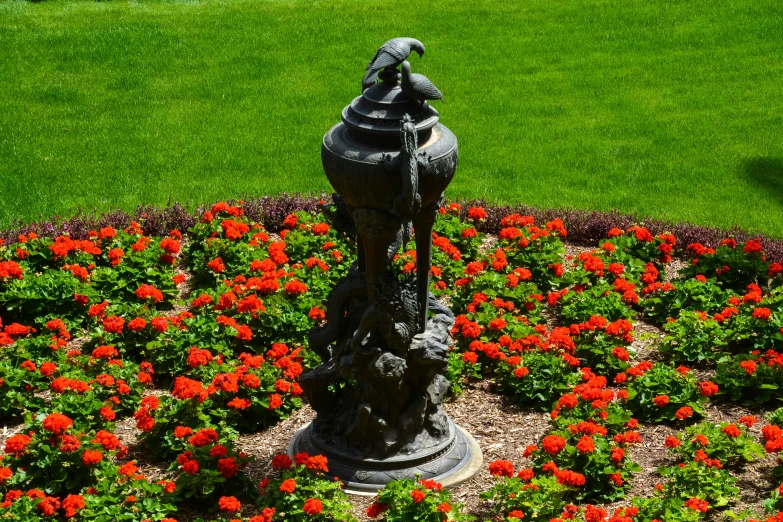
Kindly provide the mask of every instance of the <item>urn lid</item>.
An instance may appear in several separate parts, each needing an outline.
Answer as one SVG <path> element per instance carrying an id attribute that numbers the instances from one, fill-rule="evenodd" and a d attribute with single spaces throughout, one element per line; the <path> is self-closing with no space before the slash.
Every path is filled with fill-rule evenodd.
<path id="1" fill-rule="evenodd" d="M 419 144 L 426 142 L 439 119 L 439 112 L 426 102 L 422 104 L 411 99 L 402 92 L 397 71 L 383 71 L 380 76 L 382 80 L 364 91 L 362 95 L 355 98 L 342 112 L 342 121 L 348 128 L 350 133 L 355 139 L 372 143 L 385 142 L 399 146 L 401 121 L 406 114 L 410 115 L 417 131 Z"/>

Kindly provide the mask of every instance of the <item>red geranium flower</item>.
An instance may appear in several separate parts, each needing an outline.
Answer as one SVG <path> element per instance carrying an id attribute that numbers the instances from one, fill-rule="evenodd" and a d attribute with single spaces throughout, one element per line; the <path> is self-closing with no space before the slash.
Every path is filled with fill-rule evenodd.
<path id="1" fill-rule="evenodd" d="M 191 437 L 188 442 L 192 445 L 198 447 L 202 447 L 213 443 L 218 441 L 219 437 L 218 433 L 212 428 L 204 428 L 199 430 L 196 434 Z"/>
<path id="2" fill-rule="evenodd" d="M 232 513 L 241 511 L 241 504 L 237 498 L 232 496 L 222 496 L 219 500 L 219 508 L 221 511 L 232 512 Z"/>
<path id="3" fill-rule="evenodd" d="M 577 450 L 582 453 L 591 453 L 595 451 L 595 445 L 593 440 L 589 435 L 584 435 L 579 441 L 576 446 Z"/>
<path id="4" fill-rule="evenodd" d="M 60 435 L 69 429 L 73 425 L 73 421 L 67 416 L 57 413 L 51 413 L 43 420 L 42 427 L 56 435 Z"/>
<path id="5" fill-rule="evenodd" d="M 38 503 L 37 507 L 44 515 L 48 517 L 53 516 L 60 507 L 60 502 L 58 498 L 52 497 L 46 497 Z"/>
<path id="6" fill-rule="evenodd" d="M 213 259 L 207 263 L 208 268 L 210 268 L 213 272 L 217 273 L 221 273 L 225 270 L 225 266 L 222 260 L 219 256 L 218 258 Z"/>
<path id="7" fill-rule="evenodd" d="M 292 464 L 292 460 L 288 455 L 284 453 L 280 453 L 275 456 L 272 461 L 272 465 L 274 469 L 289 469 Z"/>
<path id="8" fill-rule="evenodd" d="M 718 386 L 710 381 L 701 381 L 699 385 L 701 395 L 708 397 L 715 394 L 719 392 Z"/>
<path id="9" fill-rule="evenodd" d="M 65 517 L 68 518 L 75 516 L 78 511 L 84 508 L 86 504 L 84 499 L 81 495 L 77 495 L 69 494 L 62 502 L 62 507 L 65 511 Z"/>
<path id="10" fill-rule="evenodd" d="M 566 440 L 564 438 L 557 435 L 547 435 L 542 441 L 542 448 L 548 453 L 553 455 L 558 453 L 564 448 L 566 444 Z"/>
<path id="11" fill-rule="evenodd" d="M 557 472 L 557 479 L 558 483 L 565 485 L 574 486 L 583 486 L 585 483 L 585 476 L 579 473 L 568 470 L 561 470 Z"/>
<path id="12" fill-rule="evenodd" d="M 85 450 L 82 455 L 82 461 L 86 466 L 90 466 L 99 463 L 103 458 L 103 453 L 98 450 Z"/>
<path id="13" fill-rule="evenodd" d="M 417 489 L 415 489 L 411 491 L 410 495 L 416 504 L 420 503 L 426 498 L 426 494 L 424 491 Z"/>
<path id="14" fill-rule="evenodd" d="M 679 420 L 683 420 L 689 418 L 693 415 L 693 410 L 691 407 L 685 406 L 680 408 L 675 412 L 675 417 Z"/>
<path id="15" fill-rule="evenodd" d="M 666 395 L 657 395 L 653 400 L 653 401 L 659 408 L 663 407 L 669 403 L 669 397 Z"/>
<path id="16" fill-rule="evenodd" d="M 295 479 L 288 479 L 284 481 L 280 484 L 279 490 L 280 492 L 289 493 L 293 493 L 296 487 L 296 483 Z"/>
<path id="17" fill-rule="evenodd" d="M 317 498 L 308 498 L 305 502 L 303 508 L 303 512 L 308 515 L 316 515 L 322 513 L 323 507 L 321 500 Z"/>
<path id="18" fill-rule="evenodd" d="M 233 477 L 236 473 L 239 467 L 233 457 L 228 457 L 219 459 L 217 465 L 218 469 L 223 476 L 227 478 Z"/>
<path id="19" fill-rule="evenodd" d="M 755 307 L 752 313 L 752 317 L 757 319 L 766 321 L 770 319 L 771 312 L 769 308 L 759 307 Z"/>
<path id="20" fill-rule="evenodd" d="M 143 284 L 136 290 L 135 295 L 141 299 L 146 299 L 150 298 L 156 302 L 160 302 L 163 300 L 163 296 L 162 292 L 153 286 L 148 284 Z"/>
<path id="21" fill-rule="evenodd" d="M 709 508 L 709 504 L 705 500 L 694 497 L 695 498 L 691 498 L 684 503 L 685 507 L 698 511 L 702 513 L 706 513 Z"/>
<path id="22" fill-rule="evenodd" d="M 279 408 L 283 403 L 282 399 L 279 394 L 274 393 L 270 395 L 269 400 L 269 409 L 272 410 Z"/>
<path id="23" fill-rule="evenodd" d="M 468 218 L 475 220 L 485 220 L 487 217 L 487 213 L 485 209 L 481 207 L 472 207 L 468 212 Z"/>
<path id="24" fill-rule="evenodd" d="M 366 513 L 369 518 L 375 518 L 384 512 L 388 507 L 388 505 L 379 502 L 375 502 L 367 508 Z"/>
<path id="25" fill-rule="evenodd" d="M 495 476 L 499 476 L 512 477 L 514 474 L 514 467 L 512 462 L 505 460 L 497 460 L 490 463 L 489 467 L 489 471 L 491 475 Z"/>

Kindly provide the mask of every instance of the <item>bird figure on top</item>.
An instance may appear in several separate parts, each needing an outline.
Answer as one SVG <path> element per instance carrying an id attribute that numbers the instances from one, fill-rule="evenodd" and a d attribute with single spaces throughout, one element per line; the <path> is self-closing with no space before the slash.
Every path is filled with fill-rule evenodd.
<path id="1" fill-rule="evenodd" d="M 439 100 L 445 103 L 441 91 L 425 76 L 421 74 L 411 73 L 411 67 L 408 61 L 402 62 L 402 77 L 400 85 L 402 92 L 410 98 L 419 102 L 422 108 L 426 100 Z"/>
<path id="2" fill-rule="evenodd" d="M 422 58 L 425 51 L 424 45 L 419 41 L 413 38 L 401 37 L 391 39 L 382 45 L 377 51 L 373 58 L 367 66 L 365 75 L 362 82 L 362 91 L 366 90 L 374 85 L 380 71 L 386 68 L 395 68 L 404 62 L 414 50 Z"/>

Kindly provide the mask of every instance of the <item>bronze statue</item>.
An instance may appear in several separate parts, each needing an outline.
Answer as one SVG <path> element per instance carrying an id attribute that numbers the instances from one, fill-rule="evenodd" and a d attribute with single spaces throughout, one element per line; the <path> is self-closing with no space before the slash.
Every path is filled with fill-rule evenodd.
<path id="1" fill-rule="evenodd" d="M 323 168 L 336 193 L 325 213 L 334 227 L 357 241 L 358 258 L 347 275 L 332 290 L 327 301 L 327 323 L 310 331 L 309 348 L 321 356 L 323 363 L 300 379 L 305 394 L 317 415 L 315 421 L 293 438 L 289 452 L 321 453 L 329 457 L 330 471 L 352 489 L 370 491 L 383 487 L 390 480 L 420 475 L 441 480 L 481 455 L 470 450 L 471 437 L 452 422 L 441 408 L 450 383 L 445 379 L 454 314 L 429 292 L 433 227 L 445 190 L 456 171 L 458 155 L 456 136 L 439 122 L 439 114 L 425 100 L 443 97 L 422 75 L 411 75 L 405 59 L 412 49 L 423 55 L 424 45 L 411 38 L 398 38 L 383 44 L 368 67 L 362 94 L 343 110 L 342 120 L 324 135 L 322 154 Z M 410 241 L 412 226 L 415 231 L 417 265 L 416 274 L 404 274 L 393 268 L 393 257 Z M 405 88 L 401 87 L 396 67 L 402 63 Z M 374 82 L 382 68 L 381 83 Z"/>

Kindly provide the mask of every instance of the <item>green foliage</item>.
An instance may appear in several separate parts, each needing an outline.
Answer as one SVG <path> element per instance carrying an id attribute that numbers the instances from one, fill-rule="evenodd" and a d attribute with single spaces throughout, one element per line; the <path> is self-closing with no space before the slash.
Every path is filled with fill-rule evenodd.
<path id="1" fill-rule="evenodd" d="M 715 377 L 717 383 L 725 395 L 732 401 L 741 401 L 748 404 L 762 404 L 770 402 L 775 403 L 783 398 L 780 391 L 783 387 L 783 357 L 777 352 L 770 350 L 763 354 L 749 354 L 727 355 L 719 360 Z"/>
<path id="2" fill-rule="evenodd" d="M 44 399 L 34 396 L 34 388 L 28 389 L 27 387 L 30 383 L 30 372 L 13 364 L 6 360 L 0 360 L 0 419 L 4 420 L 17 419 L 28 410 L 37 411 L 44 405 Z"/>
<path id="3" fill-rule="evenodd" d="M 563 360 L 562 356 L 555 353 L 543 352 L 528 352 L 522 354 L 518 364 L 508 364 L 509 360 L 498 366 L 496 377 L 501 391 L 511 394 L 516 401 L 533 407 L 540 410 L 547 411 L 551 404 L 561 395 L 572 388 L 579 380 L 579 375 L 575 368 Z"/>
<path id="4" fill-rule="evenodd" d="M 410 521 L 433 522 L 451 521 L 464 522 L 475 520 L 475 517 L 463 513 L 463 504 L 454 504 L 450 491 L 442 489 L 442 485 L 431 480 L 421 480 L 418 476 L 416 481 L 408 479 L 390 481 L 378 494 L 376 503 L 385 506 L 383 510 L 383 521 L 388 522 L 406 522 Z"/>
<path id="5" fill-rule="evenodd" d="M 86 317 L 86 308 L 74 301 L 74 294 L 86 295 L 91 301 L 97 298 L 97 292 L 90 286 L 80 280 L 67 271 L 56 269 L 47 269 L 38 276 L 29 275 L 21 280 L 12 280 L 0 288 L 0 306 L 7 312 L 3 316 L 29 323 L 32 318 L 61 317 L 77 322 Z"/>
<path id="6" fill-rule="evenodd" d="M 210 402 L 200 401 L 196 398 L 179 399 L 166 395 L 159 397 L 159 402 L 156 408 L 144 412 L 154 420 L 151 426 L 147 423 L 137 437 L 143 442 L 145 449 L 152 455 L 159 458 L 170 458 L 184 450 L 184 441 L 175 435 L 175 428 L 182 426 L 195 430 L 212 426 L 226 437 L 231 431 L 224 423 L 214 426 L 210 417 L 207 412 Z M 137 414 L 137 421 L 142 416 Z"/>
<path id="7" fill-rule="evenodd" d="M 725 506 L 734 500 L 739 491 L 734 485 L 737 481 L 727 470 L 708 466 L 698 461 L 689 461 L 683 466 L 665 466 L 658 469 L 658 473 L 663 477 L 668 480 L 664 486 L 664 497 L 681 499 L 686 501 L 692 498 L 701 498 L 707 501 L 712 508 Z"/>
<path id="8" fill-rule="evenodd" d="M 624 302 L 621 294 L 614 291 L 614 287 L 608 284 L 599 284 L 594 286 L 590 286 L 580 292 L 572 291 L 567 292 L 561 299 L 559 313 L 568 323 L 579 323 L 587 321 L 593 316 L 601 316 L 610 321 L 621 319 L 631 319 L 634 314 L 633 310 Z"/>
<path id="9" fill-rule="evenodd" d="M 573 355 L 579 359 L 583 365 L 590 368 L 597 373 L 611 377 L 628 369 L 629 365 L 628 360 L 636 353 L 630 347 L 626 347 L 626 343 L 614 336 L 608 335 L 604 330 L 597 328 L 590 330 L 580 330 L 579 334 L 572 336 L 576 347 Z"/>
<path id="10" fill-rule="evenodd" d="M 477 231 L 472 223 L 459 217 L 458 212 L 451 211 L 444 214 L 439 215 L 434 224 L 433 230 L 436 234 L 449 238 L 454 246 L 459 250 L 461 261 L 465 264 L 475 260 L 479 259 L 480 255 L 479 249 L 486 237 L 485 233 Z"/>
<path id="11" fill-rule="evenodd" d="M 147 385 L 139 380 L 140 368 L 133 363 L 111 364 L 105 359 L 98 359 L 87 356 L 74 356 L 63 362 L 54 376 L 50 388 L 52 392 L 51 402 L 42 411 L 63 413 L 74 419 L 78 426 L 85 429 L 107 429 L 113 426 L 113 421 L 116 415 L 126 415 L 134 410 Z"/>
<path id="12" fill-rule="evenodd" d="M 768 414 L 767 417 L 769 424 L 779 426 L 783 426 L 783 407 L 776 409 Z"/>
<path id="13" fill-rule="evenodd" d="M 357 522 L 351 514 L 352 505 L 346 494 L 341 491 L 342 483 L 325 477 L 324 470 L 327 464 L 324 457 L 311 457 L 305 454 L 297 454 L 297 462 L 279 467 L 281 471 L 279 478 L 262 480 L 260 488 L 260 496 L 256 502 L 262 510 L 274 510 L 273 522 L 285 521 L 302 522 Z M 317 500 L 321 508 L 319 513 L 307 514 L 308 501 L 312 502 Z M 313 462 L 312 458 L 321 459 L 321 463 Z"/>
<path id="14" fill-rule="evenodd" d="M 251 225 L 250 220 L 243 216 L 244 211 L 240 206 L 216 205 L 209 212 L 204 214 L 201 220 L 188 231 L 190 239 L 184 250 L 186 265 L 193 274 L 196 281 L 207 281 L 216 282 L 226 278 L 231 278 L 248 271 L 252 262 L 269 258 L 266 246 L 271 241 L 267 232 L 259 225 Z M 224 265 L 224 270 L 216 271 L 208 266 L 210 261 L 218 257 Z"/>
<path id="15" fill-rule="evenodd" d="M 176 490 L 175 494 L 178 499 L 197 499 L 203 502 L 216 501 L 219 496 L 228 495 L 242 497 L 251 493 L 255 487 L 243 470 L 254 459 L 234 447 L 235 433 L 230 430 L 220 432 L 211 428 L 204 428 L 181 436 L 184 449 L 169 466 L 168 471 L 175 473 Z"/>
<path id="16" fill-rule="evenodd" d="M 15 438 L 11 444 L 6 443 L 6 454 L 1 465 L 8 467 L 14 473 L 7 483 L 7 487 L 25 490 L 31 488 L 41 489 L 48 494 L 55 495 L 61 492 L 78 492 L 83 488 L 95 485 L 102 473 L 106 473 L 115 465 L 109 460 L 123 450 L 117 438 L 109 432 L 84 432 L 74 427 L 73 422 L 61 422 L 65 417 L 60 415 L 53 428 L 48 425 L 46 419 L 55 419 L 56 415 L 47 414 L 27 415 L 25 429 L 8 440 Z M 19 448 L 18 451 L 9 452 L 8 448 Z M 89 461 L 88 456 L 96 457 Z"/>
<path id="17" fill-rule="evenodd" d="M 771 513 L 775 511 L 783 511 L 783 492 L 780 487 L 773 489 L 769 498 L 764 500 L 763 504 L 767 512 Z"/>
<path id="18" fill-rule="evenodd" d="M 721 323 L 707 316 L 702 312 L 694 312 L 682 310 L 675 321 L 665 323 L 662 328 L 669 334 L 664 338 L 659 346 L 659 350 L 671 360 L 680 361 L 699 362 L 705 360 L 712 360 L 718 358 L 726 345 L 726 333 Z"/>
<path id="19" fill-rule="evenodd" d="M 688 427 L 678 435 L 682 443 L 669 451 L 674 454 L 679 455 L 686 461 L 701 458 L 718 459 L 723 465 L 732 464 L 738 461 L 751 462 L 765 455 L 764 447 L 757 443 L 745 426 L 725 422 L 718 425 L 706 421 L 699 424 Z M 696 453 L 700 450 L 705 453 L 700 455 Z M 705 438 L 708 444 L 701 444 Z"/>
<path id="20" fill-rule="evenodd" d="M 714 280 L 724 287 L 738 291 L 744 290 L 749 284 L 756 283 L 763 286 L 769 281 L 768 272 L 769 264 L 764 257 L 757 240 L 753 240 L 733 246 L 729 244 L 722 244 L 714 249 L 706 249 L 701 244 L 689 245 L 687 251 L 691 254 L 693 262 L 685 266 L 680 273 L 681 277 L 692 278 L 701 275 Z M 759 245 L 759 250 L 751 249 L 751 245 Z"/>
<path id="21" fill-rule="evenodd" d="M 94 486 L 81 492 L 53 497 L 30 495 L 22 495 L 0 506 L 0 519 L 22 520 L 26 522 L 39 522 L 57 520 L 81 520 L 93 522 L 132 522 L 159 521 L 177 509 L 171 502 L 171 496 L 166 489 L 167 481 L 153 483 L 141 475 L 133 475 L 138 469 L 133 462 L 121 467 L 113 466 L 106 466 L 97 473 L 97 481 Z"/>
<path id="22" fill-rule="evenodd" d="M 684 419 L 701 414 L 706 397 L 700 395 L 695 378 L 690 372 L 685 371 L 681 372 L 669 365 L 661 363 L 654 363 L 649 369 L 645 369 L 639 365 L 630 369 L 628 373 L 631 377 L 627 385 L 628 397 L 624 405 L 641 420 L 656 422 L 667 420 L 672 421 L 679 418 L 677 414 L 684 408 L 691 408 L 691 412 L 682 411 L 680 415 Z M 662 396 L 668 397 L 664 405 L 656 404 L 655 399 Z"/>
<path id="23" fill-rule="evenodd" d="M 177 510 L 174 504 L 174 496 L 168 489 L 174 484 L 165 480 L 152 483 L 147 478 L 128 480 L 127 473 L 132 469 L 120 468 L 115 467 L 103 470 L 98 482 L 94 487 L 94 493 L 85 493 L 84 497 L 86 505 L 84 509 L 79 512 L 79 520 L 88 520 L 96 522 L 143 522 L 147 520 L 161 520 Z M 131 496 L 135 498 L 130 509 L 128 500 Z M 119 470 L 127 474 L 119 474 Z"/>
<path id="24" fill-rule="evenodd" d="M 678 279 L 672 282 L 670 286 L 644 295 L 641 303 L 644 310 L 644 315 L 660 325 L 665 325 L 668 318 L 680 316 L 680 311 L 699 311 L 712 315 L 721 311 L 732 294 L 711 280 L 704 282 L 692 279 Z"/>
<path id="25" fill-rule="evenodd" d="M 499 235 L 499 244 L 505 252 L 509 264 L 513 267 L 521 267 L 530 271 L 531 275 L 530 280 L 541 288 L 547 290 L 560 287 L 562 283 L 562 276 L 554 266 L 558 265 L 562 271 L 562 260 L 565 250 L 561 238 L 566 236 L 566 231 L 559 219 L 548 223 L 541 227 L 534 225 L 532 217 L 515 214 L 503 218 L 502 223 L 503 228 Z"/>
<path id="26" fill-rule="evenodd" d="M 575 424 L 573 429 L 566 429 L 549 432 L 542 445 L 532 455 L 535 469 L 540 470 L 550 462 L 554 462 L 559 470 L 568 470 L 579 473 L 584 476 L 584 484 L 576 488 L 573 497 L 581 502 L 598 503 L 606 503 L 623 498 L 630 485 L 629 481 L 634 473 L 642 470 L 640 466 L 626 457 L 624 448 L 599 431 L 589 434 L 581 432 Z M 555 452 L 547 446 L 547 437 L 560 437 L 566 444 Z"/>
<path id="27" fill-rule="evenodd" d="M 541 322 L 541 301 L 543 297 L 535 284 L 523 281 L 515 281 L 509 278 L 507 273 L 490 270 L 486 270 L 472 278 L 466 279 L 465 283 L 449 290 L 450 300 L 449 305 L 456 310 L 466 310 L 472 304 L 477 303 L 475 298 L 477 294 L 484 296 L 490 303 L 497 298 L 514 304 L 514 309 L 516 313 L 527 318 L 529 324 L 536 324 Z M 516 275 L 512 270 L 509 274 Z"/>
<path id="28" fill-rule="evenodd" d="M 656 520 L 671 522 L 696 522 L 701 520 L 705 517 L 701 512 L 685 507 L 685 500 L 679 497 L 665 497 L 661 494 L 657 494 L 649 497 L 635 497 L 633 500 L 633 506 L 639 509 L 639 513 L 634 520 L 640 522 L 652 522 Z"/>
<path id="29" fill-rule="evenodd" d="M 665 261 L 671 252 L 675 239 L 671 234 L 662 234 L 654 238 L 644 226 L 632 226 L 626 232 L 616 229 L 609 231 L 609 238 L 601 242 L 601 249 L 608 253 L 608 263 L 621 263 L 631 269 L 626 271 L 634 275 L 633 279 L 637 279 L 645 270 L 646 263 L 655 263 L 660 267 L 661 261 Z M 606 243 L 611 244 L 613 248 L 608 248 Z"/>
<path id="30" fill-rule="evenodd" d="M 555 517 L 559 517 L 573 492 L 573 488 L 560 484 L 554 476 L 547 475 L 535 476 L 532 480 L 526 481 L 516 476 L 512 477 L 498 477 L 494 485 L 488 490 L 482 492 L 479 498 L 492 502 L 492 512 L 497 515 L 507 517 L 514 511 L 520 511 L 523 515 L 522 519 L 526 520 L 547 521 Z"/>
<path id="31" fill-rule="evenodd" d="M 607 436 L 611 437 L 616 434 L 624 432 L 633 423 L 631 413 L 617 401 L 608 402 L 605 409 L 597 410 L 593 407 L 592 401 L 579 397 L 576 406 L 572 407 L 560 406 L 557 411 L 557 415 L 551 420 L 555 430 L 562 431 L 581 422 L 588 422 L 595 423 L 607 430 Z M 605 417 L 600 413 L 606 411 Z"/>
<path id="32" fill-rule="evenodd" d="M 148 361 L 155 370 L 157 376 L 165 380 L 177 375 L 188 373 L 192 370 L 188 362 L 191 347 L 208 347 L 213 356 L 232 357 L 235 348 L 240 351 L 244 345 L 236 336 L 236 332 L 218 323 L 213 315 L 195 315 L 187 314 L 172 321 L 160 316 L 152 317 L 141 330 L 132 330 L 128 327 L 120 334 L 105 333 L 100 331 L 91 332 L 92 336 L 90 344 L 103 343 L 116 345 L 123 356 L 138 362 Z"/>
<path id="33" fill-rule="evenodd" d="M 450 394 L 457 396 L 461 394 L 463 390 L 463 386 L 470 381 L 481 379 L 481 363 L 477 362 L 471 362 L 469 355 L 466 359 L 466 354 L 476 355 L 471 352 L 461 353 L 457 351 L 450 351 L 448 357 L 448 367 L 444 375 L 450 383 Z"/>
<path id="34" fill-rule="evenodd" d="M 149 305 L 136 296 L 136 290 L 143 284 L 152 285 L 162 292 L 164 299 L 154 307 L 160 309 L 170 309 L 174 303 L 174 298 L 179 294 L 172 277 L 176 274 L 170 265 L 161 267 L 149 266 L 139 266 L 129 263 L 123 263 L 116 267 L 98 267 L 92 273 L 90 279 L 92 286 L 99 294 L 101 299 L 105 299 L 114 302 L 125 301 L 132 305 L 138 303 L 136 307 L 142 309 Z"/>

